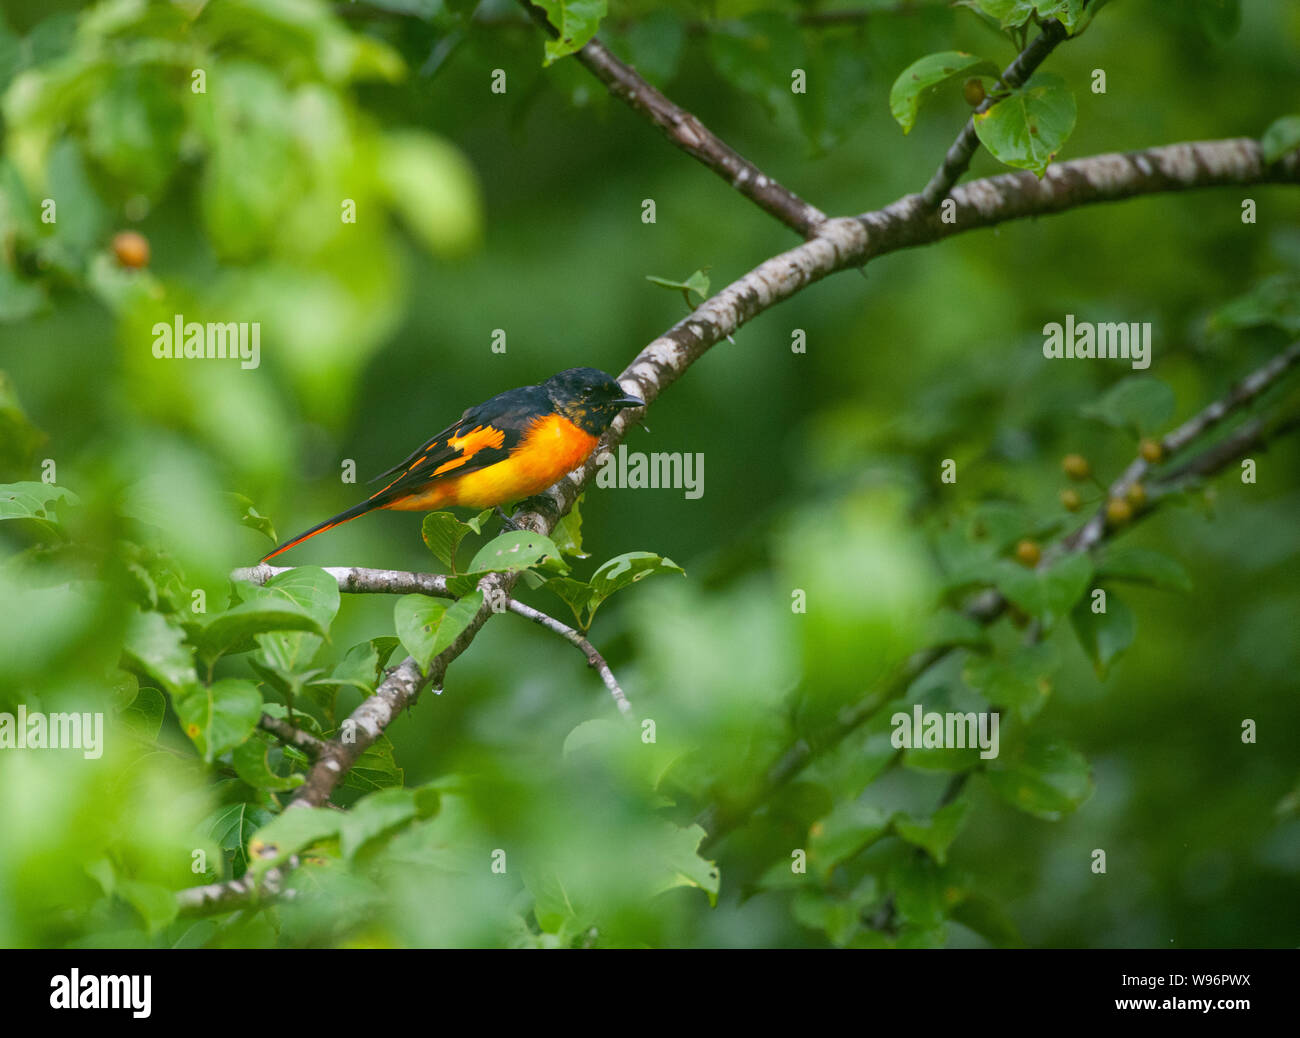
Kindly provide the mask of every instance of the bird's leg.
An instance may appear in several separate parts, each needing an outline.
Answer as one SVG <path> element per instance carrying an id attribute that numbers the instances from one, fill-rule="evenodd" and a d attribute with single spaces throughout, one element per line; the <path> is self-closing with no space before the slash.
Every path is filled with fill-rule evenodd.
<path id="1" fill-rule="evenodd" d="M 510 531 L 518 531 L 522 528 L 512 520 L 513 519 L 504 511 L 500 505 L 496 505 L 494 510 L 501 520 L 504 529 Z"/>

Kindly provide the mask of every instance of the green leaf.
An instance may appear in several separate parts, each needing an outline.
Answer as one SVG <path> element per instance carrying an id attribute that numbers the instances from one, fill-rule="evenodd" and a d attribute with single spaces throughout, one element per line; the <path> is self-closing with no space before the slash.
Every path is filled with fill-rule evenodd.
<path id="1" fill-rule="evenodd" d="M 402 785 L 404 780 L 403 770 L 395 763 L 392 743 L 387 736 L 382 735 L 363 752 L 342 781 L 345 787 L 361 790 L 366 792 Z"/>
<path id="2" fill-rule="evenodd" d="M 979 894 L 969 894 L 956 906 L 950 917 L 983 937 L 996 948 L 1024 948 L 1024 941 L 1013 920 L 999 904 L 989 897 Z"/>
<path id="3" fill-rule="evenodd" d="M 268 763 L 267 754 L 275 745 L 268 737 L 258 734 L 236 746 L 232 755 L 233 766 L 241 779 L 258 789 L 277 791 L 286 791 L 301 785 L 305 779 L 301 774 L 291 773 L 287 775 L 281 775 L 272 770 Z"/>
<path id="4" fill-rule="evenodd" d="M 373 693 L 381 669 L 400 641 L 396 637 L 385 636 L 367 641 L 351 647 L 340 661 L 327 676 L 317 677 L 312 680 L 311 685 L 355 687 L 368 695 Z"/>
<path id="5" fill-rule="evenodd" d="M 931 616 L 927 625 L 924 641 L 927 646 L 934 648 L 958 646 L 978 648 L 987 644 L 988 636 L 983 626 L 965 614 L 946 608 L 940 610 Z"/>
<path id="6" fill-rule="evenodd" d="M 425 516 L 421 528 L 422 538 L 429 549 L 452 573 L 456 572 L 455 561 L 456 551 L 461 541 L 470 531 L 470 527 L 460 521 L 449 512 L 431 512 Z"/>
<path id="7" fill-rule="evenodd" d="M 1121 580 L 1144 584 L 1160 589 L 1181 592 L 1191 592 L 1192 580 L 1184 566 L 1178 561 L 1152 549 L 1130 547 L 1112 549 L 1104 555 L 1097 569 L 1098 580 Z"/>
<path id="8" fill-rule="evenodd" d="M 680 886 L 692 886 L 706 891 L 711 906 L 716 906 L 720 883 L 720 874 L 715 862 L 702 858 L 698 853 L 698 849 L 706 834 L 705 830 L 697 824 L 680 827 L 665 822 L 662 845 L 658 849 L 662 857 L 662 863 L 668 874 L 653 893 L 657 893 Z"/>
<path id="9" fill-rule="evenodd" d="M 274 631 L 307 631 L 323 636 L 326 632 L 317 617 L 296 602 L 279 599 L 258 598 L 237 604 L 222 612 L 209 614 L 190 630 L 189 639 L 205 662 L 211 663 L 227 652 L 251 648 L 252 644 L 244 645 L 256 635 Z"/>
<path id="10" fill-rule="evenodd" d="M 959 798 L 938 809 L 931 818 L 919 821 L 901 813 L 895 814 L 892 823 L 893 829 L 901 839 L 924 850 L 940 865 L 945 865 L 948 849 L 964 824 L 971 803 L 965 798 Z"/>
<path id="11" fill-rule="evenodd" d="M 65 488 L 39 482 L 18 482 L 0 486 L 0 520 L 21 518 L 38 519 L 53 524 L 58 522 L 58 518 L 51 506 L 59 501 L 74 505 L 79 504 L 79 499 L 75 494 Z"/>
<path id="12" fill-rule="evenodd" d="M 963 679 L 971 687 L 979 691 L 994 705 L 1013 710 L 1023 720 L 1029 720 L 1039 712 L 1047 701 L 1052 689 L 1052 676 L 1059 665 L 1059 659 L 1055 650 L 1048 643 L 1038 642 L 1015 650 L 1009 658 L 993 657 L 972 657 L 963 669 Z"/>
<path id="13" fill-rule="evenodd" d="M 254 506 L 252 500 L 244 495 L 231 492 L 226 495 L 236 505 L 239 524 L 259 531 L 266 535 L 273 544 L 278 542 L 274 527 L 269 518 L 260 514 Z"/>
<path id="14" fill-rule="evenodd" d="M 174 891 L 159 884 L 128 880 L 122 880 L 116 884 L 115 892 L 133 907 L 145 923 L 149 932 L 153 935 L 167 926 L 177 917 L 178 905 Z"/>
<path id="15" fill-rule="evenodd" d="M 397 635 L 405 649 L 423 669 L 427 669 L 432 660 L 450 645 L 469 624 L 482 604 L 483 594 L 476 590 L 466 595 L 449 606 L 445 601 L 418 594 L 402 596 L 395 605 L 394 620 Z"/>
<path id="16" fill-rule="evenodd" d="M 579 50 L 595 35 L 601 21 L 607 14 L 607 0 L 537 0 L 537 5 L 544 10 L 550 23 L 558 32 L 557 38 L 547 38 L 545 45 L 545 64 L 549 65 L 556 60 Z"/>
<path id="17" fill-rule="evenodd" d="M 1136 621 L 1129 607 L 1112 591 L 1107 591 L 1105 613 L 1095 613 L 1092 608 L 1091 595 L 1081 598 L 1071 613 L 1071 620 L 1082 647 L 1093 663 L 1099 678 L 1104 680 L 1107 676 L 1110 666 L 1133 642 L 1136 629 Z"/>
<path id="18" fill-rule="evenodd" d="M 378 791 L 363 798 L 346 813 L 340 828 L 340 850 L 345 858 L 351 860 L 365 847 L 394 834 L 417 818 L 417 806 L 415 792 L 409 789 L 390 788 Z"/>
<path id="19" fill-rule="evenodd" d="M 891 113 L 907 135 L 913 127 L 921 103 L 933 95 L 939 86 L 956 76 L 971 76 L 979 72 L 998 75 L 1000 71 L 993 62 L 963 51 L 947 51 L 927 55 L 914 62 L 901 73 L 892 85 L 889 102 Z"/>
<path id="20" fill-rule="evenodd" d="M 466 521 L 465 525 L 469 527 L 475 534 L 482 534 L 482 524 L 494 515 L 495 509 L 488 508 L 482 511 L 477 515 Z"/>
<path id="21" fill-rule="evenodd" d="M 346 815 L 341 812 L 325 808 L 289 808 L 257 831 L 248 844 L 249 871 L 256 875 L 285 862 L 288 858 L 313 845 L 328 839 L 337 838 Z"/>
<path id="22" fill-rule="evenodd" d="M 832 811 L 811 826 L 808 848 L 809 860 L 825 878 L 840 863 L 847 860 L 888 833 L 890 824 L 888 816 L 876 806 L 855 799 L 839 802 Z"/>
<path id="23" fill-rule="evenodd" d="M 1091 796 L 1094 787 L 1087 761 L 1080 753 L 1066 746 L 1051 742 L 1032 742 L 1012 759 L 997 761 L 987 772 L 990 783 L 997 794 L 1005 801 L 1023 811 L 1047 820 L 1054 821 L 1075 810 Z"/>
<path id="24" fill-rule="evenodd" d="M 198 684 L 191 653 L 183 644 L 184 634 L 180 629 L 172 625 L 160 614 L 153 612 L 137 613 L 129 623 L 123 654 L 131 663 L 160 684 L 163 689 L 176 696 Z"/>
<path id="25" fill-rule="evenodd" d="M 202 832 L 213 839 L 223 851 L 233 851 L 241 862 L 246 861 L 246 847 L 249 840 L 259 827 L 268 823 L 274 817 L 268 812 L 244 801 L 220 808 L 206 819 L 200 828 Z"/>
<path id="26" fill-rule="evenodd" d="M 1263 156 L 1266 162 L 1272 163 L 1292 151 L 1300 147 L 1300 115 L 1287 115 L 1275 120 L 1265 132 L 1261 140 Z"/>
<path id="27" fill-rule="evenodd" d="M 592 617 L 602 602 L 617 591 L 656 573 L 675 572 L 684 575 L 684 570 L 669 559 L 650 552 L 637 551 L 621 554 L 601 565 L 592 576 L 589 582 L 591 594 L 588 604 Z"/>
<path id="28" fill-rule="evenodd" d="M 290 603 L 315 619 L 322 630 L 327 631 L 338 611 L 340 598 L 337 581 L 320 567 L 303 566 L 278 574 L 261 587 L 255 586 L 243 591 L 246 601 Z M 298 631 L 289 633 L 272 632 L 255 635 L 267 664 L 286 674 L 296 672 L 307 664 L 319 649 L 323 640 L 321 636 L 309 632 Z"/>
<path id="29" fill-rule="evenodd" d="M 711 282 L 703 270 L 697 270 L 684 281 L 677 281 L 670 279 L 646 274 L 646 279 L 656 285 L 670 289 L 679 290 L 686 294 L 689 304 L 689 296 L 692 292 L 699 296 L 702 301 L 708 298 Z"/>
<path id="30" fill-rule="evenodd" d="M 448 142 L 417 129 L 384 134 L 375 165 L 390 208 L 401 216 L 405 224 L 430 251 L 443 256 L 458 256 L 472 249 L 481 238 L 482 208 L 478 186 L 472 168 L 462 154 Z"/>
<path id="31" fill-rule="evenodd" d="M 1032 170 L 1040 179 L 1073 130 L 1077 114 L 1074 96 L 1060 77 L 1050 73 L 1039 73 L 1026 85 L 983 112 L 972 116 L 978 138 L 994 157 L 1008 166 Z"/>
<path id="32" fill-rule="evenodd" d="M 589 620 L 584 622 L 583 613 L 593 593 L 590 585 L 570 578 L 562 577 L 551 577 L 543 586 L 558 596 L 570 607 L 579 626 L 585 629 L 589 624 Z"/>
<path id="33" fill-rule="evenodd" d="M 1218 308 L 1211 317 L 1211 327 L 1221 329 L 1235 329 L 1274 326 L 1289 334 L 1300 333 L 1300 275 L 1288 271 L 1266 277 L 1249 291 Z"/>
<path id="34" fill-rule="evenodd" d="M 590 554 L 583 551 L 581 537 L 582 520 L 580 508 L 584 494 L 580 495 L 570 510 L 560 519 L 552 533 L 552 539 L 562 554 L 578 558 L 587 558 Z"/>
<path id="35" fill-rule="evenodd" d="M 166 704 L 163 694 L 156 689 L 147 686 L 139 689 L 132 702 L 119 713 L 118 720 L 133 734 L 144 741 L 151 742 L 157 739 L 166 711 Z"/>
<path id="36" fill-rule="evenodd" d="M 492 572 L 518 572 L 538 565 L 566 574 L 569 568 L 562 560 L 559 549 L 549 537 L 529 531 L 511 531 L 501 534 L 480 549 L 473 559 L 467 572 L 477 574 Z"/>
<path id="37" fill-rule="evenodd" d="M 1089 556 L 1081 553 L 1067 553 L 1050 565 L 1031 568 L 1003 559 L 997 570 L 997 587 L 1008 599 L 1049 628 L 1058 619 L 1065 616 L 1088 587 L 1092 578 L 1093 568 Z"/>
<path id="38" fill-rule="evenodd" d="M 1149 375 L 1131 375 L 1121 380 L 1098 399 L 1080 409 L 1081 414 L 1100 421 L 1112 427 L 1138 435 L 1154 432 L 1166 424 L 1174 412 L 1175 397 L 1172 389 L 1160 379 Z"/>
<path id="39" fill-rule="evenodd" d="M 998 22 L 1003 29 L 1018 29 L 1036 15 L 1043 20 L 1054 18 L 1059 20 L 1070 33 L 1074 32 L 1084 15 L 1084 0 L 958 0 L 959 4 L 981 11 Z M 1093 7 L 1099 7 L 1106 0 L 1094 0 Z"/>
<path id="40" fill-rule="evenodd" d="M 254 682 L 242 679 L 224 679 L 205 687 L 201 687 L 181 697 L 175 705 L 182 727 L 208 762 L 241 744 L 255 729 L 262 711 L 262 698 Z"/>

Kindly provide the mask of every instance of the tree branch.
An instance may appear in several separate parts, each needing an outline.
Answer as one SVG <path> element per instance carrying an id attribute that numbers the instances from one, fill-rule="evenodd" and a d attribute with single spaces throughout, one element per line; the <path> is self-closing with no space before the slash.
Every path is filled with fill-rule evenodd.
<path id="1" fill-rule="evenodd" d="M 709 168 L 761 208 L 806 238 L 811 237 L 826 220 L 826 215 L 765 174 L 714 134 L 694 115 L 678 106 L 611 53 L 599 39 L 593 38 L 576 53 L 577 59 L 617 97 L 660 129 L 671 142 Z M 557 35 L 542 10 L 525 0 L 519 0 L 533 18 L 551 36 Z"/>
<path id="2" fill-rule="evenodd" d="M 445 575 L 358 567 L 328 567 L 324 570 L 336 579 L 342 592 L 353 593 L 424 594 L 437 597 L 456 598 L 455 594 L 448 589 Z M 587 659 L 588 665 L 597 671 L 623 716 L 632 716 L 632 708 L 604 657 L 580 632 L 559 620 L 512 597 L 507 597 L 506 609 L 555 633 L 579 649 Z M 232 571 L 231 579 L 263 584 L 276 575 L 290 571 L 292 567 L 278 567 L 263 563 L 256 566 Z M 282 723 L 264 715 L 263 727 L 273 731 L 266 722 Z M 306 733 L 300 733 L 308 739 L 315 739 Z M 299 731 L 287 725 L 291 731 Z"/>
<path id="3" fill-rule="evenodd" d="M 975 129 L 974 115 L 985 113 L 1007 94 L 1000 90 L 986 97 L 975 109 L 973 114 L 948 150 L 940 166 L 921 193 L 922 202 L 930 209 L 937 207 L 967 169 L 980 143 Z M 1002 73 L 1001 82 L 1008 92 L 1023 86 L 1057 45 L 1067 39 L 1069 34 L 1062 24 L 1053 18 L 1043 23 L 1041 32 Z"/>

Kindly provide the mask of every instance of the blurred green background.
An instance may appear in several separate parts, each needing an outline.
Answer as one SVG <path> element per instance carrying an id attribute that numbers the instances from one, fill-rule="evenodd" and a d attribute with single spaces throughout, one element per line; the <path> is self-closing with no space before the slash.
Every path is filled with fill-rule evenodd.
<path id="1" fill-rule="evenodd" d="M 635 862 L 656 857 L 664 819 L 684 827 L 712 793 L 740 791 L 796 736 L 869 689 L 922 640 L 942 587 L 924 531 L 991 498 L 1018 503 L 1032 524 L 1062 519 L 1060 456 L 1080 451 L 1106 483 L 1133 457 L 1134 440 L 1078 413 L 1129 371 L 1122 363 L 1044 363 L 1041 327 L 1064 316 L 1153 323 L 1154 374 L 1173 388 L 1181 421 L 1288 342 L 1285 327 L 1225 328 L 1213 313 L 1271 275 L 1300 276 L 1300 207 L 1293 186 L 1156 196 L 966 235 L 837 275 L 759 317 L 692 367 L 626 439 L 629 450 L 703 452 L 705 491 L 591 489 L 583 500 L 584 576 L 610 556 L 642 548 L 674 559 L 687 577 L 661 576 L 607 604 L 591 629 L 637 709 L 659 725 L 653 792 L 623 757 L 561 752 L 569 731 L 614 712 L 598 680 L 569 645 L 514 617 L 495 618 L 451 670 L 442 695 L 427 694 L 387 730 L 406 785 L 441 789 L 442 810 L 343 867 L 313 862 L 294 905 L 196 922 L 172 919 L 161 892 L 242 871 L 242 842 L 284 802 L 199 759 L 170 709 L 149 751 L 112 744 L 100 762 L 65 753 L 0 752 L 0 943 L 806 945 L 892 942 L 980 946 L 1013 928 L 1028 946 L 1293 946 L 1300 923 L 1300 726 L 1297 444 L 1285 440 L 1261 456 L 1258 484 L 1220 480 L 1207 507 L 1168 508 L 1125 538 L 1181 560 L 1193 591 L 1125 590 L 1138 636 L 1102 681 L 1065 624 L 1050 637 L 1063 662 L 1033 732 L 1069 742 L 1091 762 L 1096 792 L 1057 822 L 1014 810 L 978 775 L 946 864 L 917 863 L 902 840 L 884 839 L 801 891 L 760 880 L 846 807 L 930 814 L 949 776 L 919 767 L 890 767 L 880 725 L 856 734 L 730 838 L 704 852 L 722 876 L 717 906 L 691 881 L 648 899 Z M 572 58 L 543 67 L 541 34 L 512 3 L 482 3 L 475 23 L 436 0 L 367 4 L 237 0 L 84 4 L 0 2 L 4 138 L 0 304 L 6 482 L 39 480 L 44 458 L 83 503 L 57 536 L 34 521 L 0 523 L 0 689 L 6 708 L 95 709 L 122 693 L 113 680 L 139 590 L 132 543 L 176 561 L 178 596 L 202 586 L 215 610 L 230 598 L 225 574 L 269 550 L 222 494 L 244 494 L 284 537 L 350 505 L 381 472 L 474 402 L 578 364 L 615 372 L 686 311 L 680 296 L 646 281 L 705 269 L 717 289 L 798 240 L 615 100 Z M 614 3 L 601 37 L 759 167 L 832 215 L 870 210 L 923 186 L 968 113 L 958 83 L 939 92 L 906 137 L 889 115 L 889 86 L 908 63 L 934 50 L 973 50 L 1005 66 L 1016 48 L 971 11 L 916 0 L 835 27 L 797 18 L 833 5 Z M 1283 0 L 1187 3 L 1116 0 L 1048 63 L 1075 90 L 1079 122 L 1060 159 L 1210 137 L 1258 136 L 1300 98 L 1300 8 Z M 311 541 L 278 563 L 435 569 L 413 514 L 380 513 Z M 261 321 L 261 367 L 154 360 L 149 326 L 178 312 L 190 320 Z M 321 660 L 394 631 L 392 598 L 345 595 Z M 907 884 L 961 891 L 998 925 L 917 906 Z M 148 238 L 148 271 L 123 271 L 110 242 L 124 228 Z M 960 660 L 927 676 L 910 698 L 964 689 Z M 892 897 L 904 923 L 886 933 L 867 924 Z M 515 855 L 505 877 L 485 868 L 496 847 Z M 236 837 L 209 819 L 242 804 Z M 561 617 L 559 600 L 538 589 L 524 599 Z M 809 69 L 809 95 L 788 92 L 793 67 Z M 937 483 L 942 458 L 958 460 L 958 484 Z M 45 196 L 59 201 L 54 228 L 38 223 Z M 809 614 L 791 614 L 791 589 L 808 590 Z M 227 658 L 217 676 L 250 676 L 240 658 Z M 1258 743 L 1241 744 L 1242 719 L 1258 721 Z M 1257 200 L 1258 223 L 1242 225 L 1242 198 Z M 339 221 L 340 199 L 357 201 L 356 224 Z M 1092 849 L 1107 850 L 1107 874 L 1089 871 Z M 358 485 L 340 482 L 342 460 L 355 459 Z M 190 870 L 195 847 L 211 858 L 205 875 Z M 1107 71 L 1107 93 L 1088 90 L 1095 68 Z M 1003 169 L 981 152 L 972 177 Z M 192 93 L 192 69 L 206 69 L 206 94 Z M 48 438 L 28 443 L 20 412 Z"/>

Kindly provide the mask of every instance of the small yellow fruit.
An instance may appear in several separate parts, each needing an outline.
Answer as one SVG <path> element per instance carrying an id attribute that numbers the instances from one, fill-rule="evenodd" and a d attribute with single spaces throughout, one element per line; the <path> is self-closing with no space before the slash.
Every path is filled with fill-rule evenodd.
<path id="1" fill-rule="evenodd" d="M 1072 512 L 1078 511 L 1082 505 L 1082 498 L 1076 490 L 1068 488 L 1061 491 L 1060 498 L 1063 507 Z"/>
<path id="2" fill-rule="evenodd" d="M 1113 525 L 1121 525 L 1129 521 L 1133 514 L 1133 509 L 1129 502 L 1121 498 L 1112 498 L 1107 501 L 1106 512 L 1108 521 Z"/>
<path id="3" fill-rule="evenodd" d="M 1126 496 L 1129 503 L 1136 508 L 1140 508 L 1146 501 L 1146 492 L 1144 486 L 1139 482 L 1132 485 L 1128 490 Z"/>
<path id="4" fill-rule="evenodd" d="M 139 269 L 148 265 L 150 258 L 150 249 L 148 241 L 144 236 L 134 231 L 123 231 L 116 234 L 112 241 L 112 250 L 119 264 L 130 269 Z"/>
<path id="5" fill-rule="evenodd" d="M 1041 551 L 1039 546 L 1035 541 L 1025 539 L 1018 542 L 1015 551 L 1017 560 L 1027 567 L 1032 567 L 1037 565 L 1041 557 Z"/>
<path id="6" fill-rule="evenodd" d="M 986 94 L 984 86 L 980 79 L 973 77 L 964 81 L 963 88 L 963 94 L 966 101 L 971 107 L 977 107 L 985 100 Z"/>
<path id="7" fill-rule="evenodd" d="M 1163 448 L 1160 442 L 1153 439 L 1148 438 L 1142 440 L 1139 447 L 1141 457 L 1149 463 L 1157 463 L 1163 458 Z"/>
<path id="8" fill-rule="evenodd" d="M 1091 472 L 1090 466 L 1086 458 L 1078 454 L 1068 454 L 1063 458 L 1061 463 L 1064 473 L 1073 480 L 1080 481 L 1088 478 Z"/>

